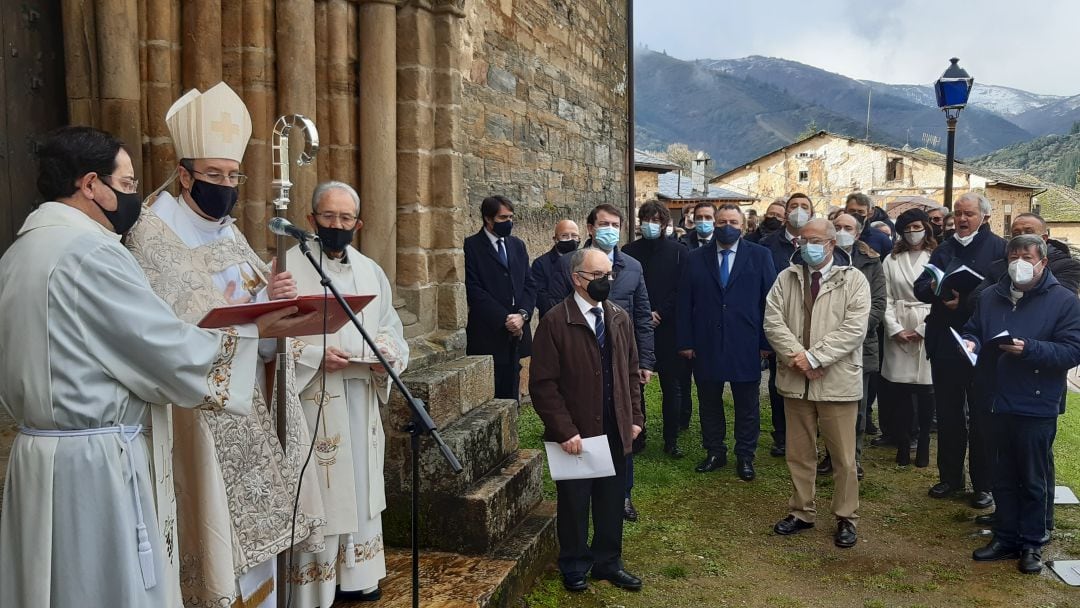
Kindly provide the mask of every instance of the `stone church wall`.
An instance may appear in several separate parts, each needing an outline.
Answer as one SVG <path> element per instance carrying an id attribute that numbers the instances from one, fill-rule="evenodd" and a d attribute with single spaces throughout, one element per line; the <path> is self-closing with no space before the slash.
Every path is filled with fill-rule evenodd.
<path id="1" fill-rule="evenodd" d="M 576 220 L 584 233 L 587 210 L 602 202 L 626 207 L 625 155 L 626 145 L 626 3 L 597 0 L 477 0 L 467 3 L 462 38 L 464 49 L 461 127 L 464 140 L 465 232 L 469 235 L 480 227 L 479 202 L 490 194 L 505 194 L 518 205 L 515 234 L 525 240 L 533 258 L 550 248 L 553 223 L 564 216 Z"/>

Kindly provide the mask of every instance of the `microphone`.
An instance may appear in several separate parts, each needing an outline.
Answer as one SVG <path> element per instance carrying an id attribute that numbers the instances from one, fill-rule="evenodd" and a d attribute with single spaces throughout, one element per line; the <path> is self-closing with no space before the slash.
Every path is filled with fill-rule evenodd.
<path id="1" fill-rule="evenodd" d="M 291 237 L 301 241 L 318 240 L 317 236 L 309 232 L 304 231 L 293 224 L 283 217 L 274 217 L 268 224 L 270 231 L 275 235 Z"/>

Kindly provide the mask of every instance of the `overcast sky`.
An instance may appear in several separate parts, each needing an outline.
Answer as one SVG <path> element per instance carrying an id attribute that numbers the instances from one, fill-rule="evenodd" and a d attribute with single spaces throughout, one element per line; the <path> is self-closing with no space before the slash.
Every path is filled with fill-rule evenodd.
<path id="1" fill-rule="evenodd" d="M 934 80 L 947 68 L 949 57 L 960 57 L 960 63 L 978 82 L 1019 88 L 1041 94 L 1080 95 L 1080 0 L 672 0 L 634 0 L 635 42 L 681 59 L 713 58 L 718 59 L 762 55 L 794 60 L 851 77 L 892 83 L 923 84 Z"/>

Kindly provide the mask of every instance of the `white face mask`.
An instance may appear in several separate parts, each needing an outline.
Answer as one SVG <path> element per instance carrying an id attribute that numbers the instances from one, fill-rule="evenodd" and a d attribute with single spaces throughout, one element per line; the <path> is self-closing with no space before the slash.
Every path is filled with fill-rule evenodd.
<path id="1" fill-rule="evenodd" d="M 848 248 L 854 245 L 856 238 L 852 233 L 842 230 L 836 232 L 836 245 L 842 248 Z"/>
<path id="2" fill-rule="evenodd" d="M 954 233 L 954 239 L 964 246 L 968 246 L 972 241 L 976 233 L 973 233 L 967 236 L 963 237 L 958 234 L 959 233 Z"/>
<path id="3" fill-rule="evenodd" d="M 1009 263 L 1008 269 L 1008 273 L 1014 285 L 1023 286 L 1032 282 L 1034 278 L 1035 265 L 1021 259 L 1017 259 Z"/>
<path id="4" fill-rule="evenodd" d="M 788 218 L 790 226 L 798 230 L 805 226 L 810 219 L 810 215 L 808 211 L 800 207 L 794 210 L 790 213 Z"/>
<path id="5" fill-rule="evenodd" d="M 912 246 L 916 246 L 920 244 L 924 241 L 925 237 L 925 230 L 920 230 L 918 231 L 908 232 L 904 232 L 903 236 L 907 243 Z"/>

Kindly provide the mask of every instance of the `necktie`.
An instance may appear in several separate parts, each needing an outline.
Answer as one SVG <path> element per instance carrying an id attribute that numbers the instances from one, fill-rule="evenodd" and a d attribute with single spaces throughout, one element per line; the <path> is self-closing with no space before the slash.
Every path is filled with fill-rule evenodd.
<path id="1" fill-rule="evenodd" d="M 816 271 L 812 273 L 811 292 L 812 300 L 816 301 L 816 297 L 817 298 L 820 291 L 821 272 Z"/>
<path id="2" fill-rule="evenodd" d="M 729 257 L 732 252 L 730 249 L 723 249 L 721 252 L 722 258 L 720 262 L 720 278 L 722 287 L 726 288 L 728 284 L 730 272 L 729 269 Z"/>
<path id="3" fill-rule="evenodd" d="M 503 266 L 508 268 L 508 260 L 506 251 L 504 245 L 503 238 L 499 238 L 497 241 L 497 246 L 498 254 L 500 261 Z"/>
<path id="4" fill-rule="evenodd" d="M 595 307 L 589 310 L 596 317 L 595 326 L 595 330 L 596 338 L 601 349 L 604 348 L 606 341 L 606 331 L 603 316 L 603 310 L 599 307 Z"/>

